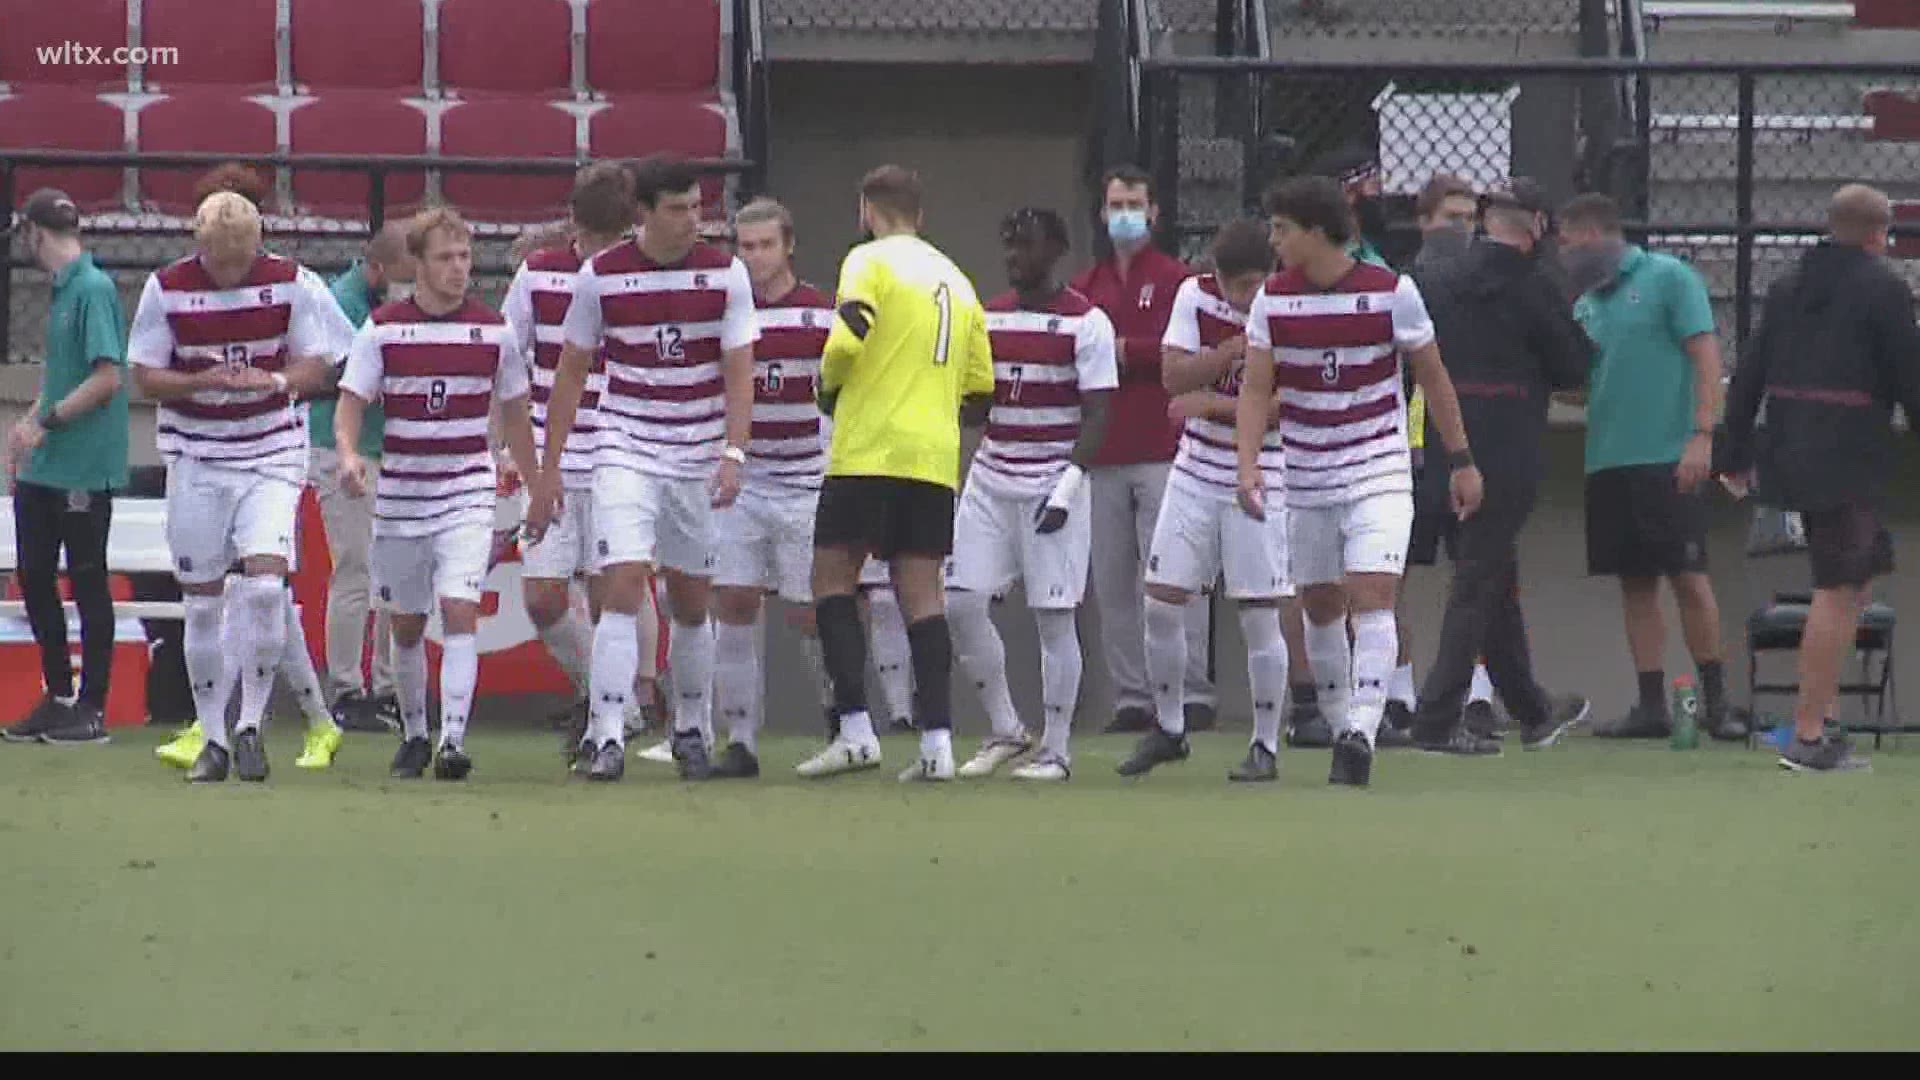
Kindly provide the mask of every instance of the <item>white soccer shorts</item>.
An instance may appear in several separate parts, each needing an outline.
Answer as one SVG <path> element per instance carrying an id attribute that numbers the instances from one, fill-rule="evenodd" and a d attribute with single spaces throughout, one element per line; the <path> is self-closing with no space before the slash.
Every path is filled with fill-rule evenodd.
<path id="1" fill-rule="evenodd" d="M 273 556 L 292 561 L 295 548 L 295 526 L 302 485 L 289 477 L 255 471 L 248 467 L 215 466 L 198 459 L 182 457 L 171 462 L 167 476 L 166 536 L 178 581 L 192 586 L 221 581 L 236 561 L 253 556 Z"/>
<path id="2" fill-rule="evenodd" d="M 593 495 L 594 558 L 596 571 L 621 563 L 645 563 L 697 577 L 710 578 L 714 575 L 716 542 L 709 484 L 706 480 L 658 477 L 620 465 L 601 465 L 594 470 Z"/>
<path id="3" fill-rule="evenodd" d="M 1074 494 L 1065 525 L 1053 533 L 1042 535 L 1037 530 L 1038 512 L 1047 499 L 1044 495 L 1014 498 L 989 494 L 970 484 L 962 491 L 955 517 L 954 552 L 945 574 L 948 587 L 1002 596 L 1016 579 L 1023 582 L 1029 607 L 1042 610 L 1071 609 L 1081 604 L 1088 578 L 1092 529 L 1090 487 L 1084 484 Z"/>
<path id="4" fill-rule="evenodd" d="M 1209 589 L 1224 574 L 1226 597 L 1237 600 L 1265 600 L 1294 595 L 1293 578 L 1289 560 L 1288 517 L 1277 492 L 1271 493 L 1265 520 L 1254 519 L 1241 509 L 1231 492 L 1202 491 L 1176 479 L 1168 481 L 1150 546 L 1145 581 L 1196 593 Z"/>
<path id="5" fill-rule="evenodd" d="M 861 588 L 891 588 L 891 573 L 889 564 L 876 558 L 870 558 L 862 565 L 857 584 Z"/>
<path id="6" fill-rule="evenodd" d="M 790 603 L 811 603 L 814 516 L 818 500 L 816 493 L 772 494 L 744 490 L 732 506 L 713 512 L 713 526 L 720 540 L 712 574 L 716 586 L 770 589 Z"/>
<path id="7" fill-rule="evenodd" d="M 374 536 L 369 561 L 373 588 L 380 604 L 393 613 L 419 615 L 431 613 L 437 600 L 481 601 L 493 536 L 489 519 L 469 517 L 424 536 L 414 537 Z"/>
<path id="8" fill-rule="evenodd" d="M 597 559 L 594 554 L 593 499 L 591 490 L 585 487 L 564 491 L 561 509 L 539 542 L 523 548 L 521 555 L 523 578 L 530 580 L 569 580 L 578 574 L 591 574 L 596 570 Z"/>
<path id="9" fill-rule="evenodd" d="M 1388 492 L 1336 506 L 1292 508 L 1289 512 L 1294 577 L 1301 585 L 1334 584 L 1355 573 L 1403 574 L 1414 512 L 1412 495 L 1404 492 Z"/>

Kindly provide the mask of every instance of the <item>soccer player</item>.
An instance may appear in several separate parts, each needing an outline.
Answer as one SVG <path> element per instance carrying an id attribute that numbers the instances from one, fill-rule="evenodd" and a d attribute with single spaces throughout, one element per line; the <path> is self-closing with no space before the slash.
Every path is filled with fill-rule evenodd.
<path id="1" fill-rule="evenodd" d="M 1183 674 L 1187 665 L 1186 607 L 1223 574 L 1227 595 L 1238 602 L 1255 717 L 1253 738 L 1246 759 L 1228 775 L 1235 782 L 1275 780 L 1288 657 L 1278 613 L 1279 601 L 1291 593 L 1285 513 L 1254 516 L 1236 506 L 1233 423 L 1246 352 L 1248 311 L 1274 263 L 1266 229 L 1255 221 L 1238 220 L 1221 227 L 1211 244 L 1214 272 L 1187 279 L 1179 288 L 1163 342 L 1162 378 L 1185 427 L 1155 529 L 1145 576 L 1146 665 L 1158 721 L 1117 770 L 1124 776 L 1143 775 L 1158 764 L 1187 758 Z M 1262 488 L 1277 501 L 1285 481 L 1277 433 L 1264 433 L 1258 459 Z"/>
<path id="2" fill-rule="evenodd" d="M 886 561 L 907 625 L 921 746 L 918 760 L 901 779 L 942 781 L 954 778 L 950 708 L 952 642 L 943 608 L 942 559 L 951 552 L 960 448 L 960 411 L 963 397 L 986 397 L 995 387 L 984 312 L 969 280 L 946 256 L 918 236 L 923 188 L 916 173 L 888 164 L 865 175 L 860 188 L 860 222 L 875 238 L 851 250 L 841 267 L 836 316 L 823 359 L 820 391 L 823 410 L 835 418 L 830 457 L 816 516 L 813 580 L 817 624 L 833 691 L 838 731 L 826 749 L 798 766 L 800 776 L 819 777 L 877 767 L 882 757 L 865 700 L 865 640 L 854 595 L 862 566 L 870 556 Z"/>
<path id="3" fill-rule="evenodd" d="M 231 766 L 244 781 L 265 781 L 270 768 L 260 730 L 277 671 L 286 655 L 289 598 L 284 584 L 293 550 L 294 522 L 307 465 L 307 437 L 296 397 L 331 385 L 341 317 L 322 284 L 293 261 L 262 252 L 260 213 L 243 195 L 221 190 L 200 203 L 194 220 L 198 252 L 149 275 L 131 328 L 128 353 L 140 392 L 159 403 L 156 440 L 168 463 L 168 541 L 185 602 L 185 657 L 204 743 L 188 773 L 192 782 L 224 781 Z M 240 670 L 241 712 L 231 741 L 225 723 L 232 663 Z M 237 559 L 243 566 L 228 607 L 226 577 Z"/>
<path id="4" fill-rule="evenodd" d="M 1044 745 L 1039 756 L 1014 771 L 1015 779 L 1058 781 L 1070 778 L 1069 736 L 1084 664 L 1074 619 L 1088 581 L 1092 524 L 1086 469 L 1104 437 L 1109 401 L 1119 384 L 1112 324 L 1085 296 L 1060 284 L 1054 272 L 1069 248 L 1065 222 L 1052 209 L 1015 210 L 1000 226 L 1011 290 L 985 305 L 996 382 L 984 439 L 976 450 L 956 515 L 954 554 L 947 577 L 947 602 L 958 661 L 979 692 L 993 732 L 958 775 L 984 778 L 1034 745 L 1010 699 L 1004 646 L 988 611 L 993 597 L 1020 577 L 1039 632 Z"/>
<path id="5" fill-rule="evenodd" d="M 591 488 L 598 431 L 594 416 L 604 377 L 604 367 L 597 361 L 589 372 L 572 431 L 559 450 L 560 502 L 540 539 L 522 551 L 522 577 L 526 610 L 542 642 L 568 679 L 583 710 L 588 692 L 592 629 L 573 609 L 569 589 L 575 576 L 586 576 L 590 607 L 598 608 L 602 591 L 593 544 Z M 531 421 L 537 439 L 545 441 L 548 408 L 563 342 L 562 324 L 572 299 L 575 276 L 588 259 L 619 242 L 632 226 L 636 211 L 629 175 L 615 164 L 599 163 L 582 170 L 571 197 L 572 236 L 559 244 L 531 251 L 516 272 L 502 305 L 502 313 L 518 335 L 518 349 L 531 359 Z"/>
<path id="6" fill-rule="evenodd" d="M 1479 508 L 1483 483 L 1469 450 L 1458 403 L 1417 285 L 1390 269 L 1359 262 L 1346 249 L 1355 231 L 1352 215 L 1338 184 L 1321 176 L 1291 179 L 1269 193 L 1266 206 L 1284 267 L 1264 284 L 1249 316 L 1245 380 L 1238 410 L 1239 497 L 1244 510 L 1257 516 L 1281 509 L 1269 494 L 1264 462 L 1273 396 L 1279 390 L 1279 426 L 1288 461 L 1285 497 L 1293 575 L 1304 588 L 1307 652 L 1327 714 L 1336 727 L 1329 783 L 1366 787 L 1370 780 L 1374 744 L 1397 651 L 1393 600 L 1404 565 L 1412 519 L 1412 475 L 1399 354 L 1405 353 L 1445 451 L 1453 511 L 1463 519 Z"/>
<path id="7" fill-rule="evenodd" d="M 367 462 L 356 450 L 366 408 L 378 399 L 386 415 L 370 561 L 374 585 L 381 602 L 391 610 L 396 687 L 401 705 L 402 741 L 390 768 L 395 778 L 420 778 L 431 759 L 437 780 L 462 780 L 473 767 L 464 742 L 477 676 L 476 632 L 492 534 L 496 476 L 487 434 L 489 413 L 498 408 L 507 445 L 522 474 L 533 475 L 535 463 L 529 408 L 530 372 L 515 327 L 469 294 L 472 231 L 452 209 L 434 207 L 415 216 L 407 228 L 407 248 L 419 263 L 414 296 L 376 308 L 357 336 L 343 376 L 335 421 L 342 482 L 356 498 L 368 490 Z M 441 729 L 437 755 L 428 744 L 425 630 L 436 599 L 443 625 L 440 683 Z"/>
<path id="8" fill-rule="evenodd" d="M 814 512 L 826 463 L 816 391 L 821 359 L 834 316 L 832 296 L 796 277 L 792 265 L 794 234 L 791 215 L 777 200 L 761 198 L 741 209 L 734 219 L 736 249 L 751 279 L 759 326 L 750 442 L 740 499 L 714 516 L 721 537 L 714 574 L 716 627 L 714 701 L 730 740 L 713 768 L 716 778 L 750 778 L 759 775 L 756 739 L 764 680 L 759 625 L 766 592 L 796 606 L 802 646 L 825 708 L 832 703 L 812 619 L 811 567 Z"/>
<path id="9" fill-rule="evenodd" d="M 748 274 L 739 259 L 698 239 L 700 177 L 683 159 L 657 154 L 635 169 L 641 232 L 595 255 L 580 269 L 563 327 L 564 341 L 548 409 L 544 449 L 528 512 L 528 534 L 537 540 L 556 511 L 562 488 L 561 452 L 576 423 L 591 366 L 604 346 L 606 381 L 598 402 L 601 447 L 593 478 L 593 525 L 605 596 L 590 663 L 589 780 L 614 781 L 625 775 L 624 718 L 639 661 L 637 614 L 654 565 L 663 568 L 673 622 L 669 651 L 673 697 L 673 747 L 683 779 L 709 778 L 714 639 L 708 616 L 716 545 L 712 510 L 730 505 L 738 496 L 750 433 L 753 392 L 753 344 L 759 337 Z"/>

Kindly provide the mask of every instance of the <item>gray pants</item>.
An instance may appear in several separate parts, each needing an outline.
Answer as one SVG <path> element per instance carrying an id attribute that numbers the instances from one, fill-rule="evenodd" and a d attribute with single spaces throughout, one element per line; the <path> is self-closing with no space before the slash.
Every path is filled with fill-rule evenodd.
<path id="1" fill-rule="evenodd" d="M 1143 574 L 1170 469 L 1168 462 L 1096 467 L 1089 470 L 1092 510 L 1091 582 L 1104 656 L 1112 680 L 1115 709 L 1137 707 L 1151 710 L 1153 705 L 1146 678 Z M 1202 602 L 1187 605 L 1188 660 L 1184 701 L 1213 705 L 1216 694 L 1207 674 L 1209 604 Z"/>
<path id="2" fill-rule="evenodd" d="M 327 448 L 313 448 L 309 455 L 309 480 L 316 492 L 332 563 L 326 606 L 326 687 L 330 700 L 348 691 L 367 692 L 361 673 L 370 600 L 369 556 L 373 519 L 372 497 L 352 498 L 340 487 L 337 451 Z M 371 691 L 375 696 L 393 693 L 390 626 L 385 609 L 375 612 Z"/>

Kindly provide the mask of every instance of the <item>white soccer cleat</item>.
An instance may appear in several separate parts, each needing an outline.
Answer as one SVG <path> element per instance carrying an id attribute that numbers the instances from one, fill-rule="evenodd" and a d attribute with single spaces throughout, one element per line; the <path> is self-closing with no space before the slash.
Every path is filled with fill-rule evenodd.
<path id="1" fill-rule="evenodd" d="M 662 740 L 635 755 L 642 761 L 658 764 L 674 764 L 671 739 Z"/>
<path id="2" fill-rule="evenodd" d="M 1049 753 L 1043 753 L 1033 760 L 1022 764 L 1013 769 L 1010 774 L 1012 779 L 1020 781 L 1053 782 L 1062 782 L 1070 779 L 1070 765 L 1065 759 Z"/>
<path id="3" fill-rule="evenodd" d="M 1024 731 L 1018 735 L 1009 737 L 995 736 L 985 741 L 975 755 L 958 769 L 958 776 L 967 779 L 977 779 L 991 776 L 1004 764 L 1028 752 L 1033 746 L 1033 739 Z"/>
<path id="4" fill-rule="evenodd" d="M 903 783 L 936 782 L 948 782 L 955 779 L 956 773 L 950 745 L 943 745 L 930 756 L 924 748 L 915 762 L 900 774 L 898 779 Z"/>
<path id="5" fill-rule="evenodd" d="M 820 752 L 796 766 L 795 773 L 804 778 L 821 778 L 876 768 L 883 762 L 879 741 L 861 742 L 837 736 Z"/>

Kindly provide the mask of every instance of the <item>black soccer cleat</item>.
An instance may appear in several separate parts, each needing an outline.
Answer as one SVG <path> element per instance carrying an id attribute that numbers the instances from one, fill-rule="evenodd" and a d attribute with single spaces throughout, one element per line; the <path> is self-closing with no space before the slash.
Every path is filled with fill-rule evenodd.
<path id="1" fill-rule="evenodd" d="M 672 735 L 671 748 L 680 779 L 692 781 L 703 781 L 712 778 L 713 768 L 704 736 L 697 730 L 682 732 L 677 731 Z"/>
<path id="2" fill-rule="evenodd" d="M 439 748 L 433 767 L 435 780 L 460 781 L 465 779 L 471 771 L 474 764 L 461 745 L 443 742 Z"/>
<path id="3" fill-rule="evenodd" d="M 717 762 L 712 765 L 710 776 L 714 779 L 750 779 L 759 777 L 760 767 L 756 755 L 743 744 L 731 741 L 723 750 Z"/>
<path id="4" fill-rule="evenodd" d="M 187 774 L 188 783 L 206 783 L 223 782 L 227 779 L 230 765 L 230 753 L 224 748 L 210 741 L 206 743 Z"/>
<path id="5" fill-rule="evenodd" d="M 1521 742 L 1523 750 L 1537 750 L 1553 745 L 1574 728 L 1587 721 L 1592 709 L 1587 698 L 1577 695 L 1570 695 L 1549 701 L 1550 712 L 1546 720 L 1537 725 L 1521 725 Z"/>
<path id="6" fill-rule="evenodd" d="M 1373 751 L 1364 735 L 1355 729 L 1341 732 L 1334 740 L 1329 780 L 1330 784 L 1363 787 L 1369 786 L 1373 759 Z"/>
<path id="7" fill-rule="evenodd" d="M 1238 783 L 1271 782 L 1278 779 L 1277 759 L 1275 754 L 1259 742 L 1254 742 L 1250 746 L 1244 760 L 1229 772 L 1228 780 Z"/>
<path id="8" fill-rule="evenodd" d="M 1506 727 L 1490 701 L 1473 700 L 1466 703 L 1462 712 L 1463 721 L 1469 730 L 1483 738 L 1499 739 L 1504 737 Z"/>
<path id="9" fill-rule="evenodd" d="M 248 728 L 237 733 L 234 740 L 233 759 L 234 771 L 238 779 L 245 782 L 264 782 L 269 776 L 269 763 L 259 728 Z"/>
<path id="10" fill-rule="evenodd" d="M 40 741 L 46 733 L 71 723 L 73 707 L 47 695 L 20 721 L 6 728 L 0 735 L 5 741 L 28 743 Z"/>
<path id="11" fill-rule="evenodd" d="M 422 777 L 432 758 L 432 748 L 425 736 L 404 739 L 392 761 L 389 774 L 396 779 L 418 779 Z"/>
<path id="12" fill-rule="evenodd" d="M 615 782 L 623 779 L 625 768 L 625 750 L 623 745 L 613 740 L 607 740 L 593 752 L 591 761 L 586 772 L 587 779 L 596 782 Z"/>
<path id="13" fill-rule="evenodd" d="M 1130 777 L 1144 775 L 1160 764 L 1184 760 L 1190 755 L 1189 742 L 1184 735 L 1174 735 L 1157 726 L 1140 739 L 1131 755 L 1117 766 L 1118 775 Z"/>
<path id="14" fill-rule="evenodd" d="M 1414 745 L 1414 738 L 1411 730 L 1414 718 L 1413 710 L 1403 702 L 1391 699 L 1385 705 L 1381 723 L 1376 732 L 1375 742 L 1376 748 L 1400 748 Z"/>
<path id="15" fill-rule="evenodd" d="M 1473 731 L 1462 722 L 1455 724 L 1443 731 L 1429 732 L 1416 729 L 1410 736 L 1414 746 L 1422 752 L 1431 754 L 1468 757 L 1479 756 L 1499 756 L 1503 753 L 1500 741 L 1482 736 Z"/>
<path id="16" fill-rule="evenodd" d="M 103 710 L 98 706 L 80 701 L 71 708 L 66 722 L 40 734 L 40 741 L 49 745 L 73 745 L 104 744 L 111 740 L 105 726 Z"/>
<path id="17" fill-rule="evenodd" d="M 1284 725 L 1286 746 L 1297 748 L 1326 748 L 1332 744 L 1333 735 L 1331 725 L 1317 703 L 1294 704 L 1289 710 Z"/>

